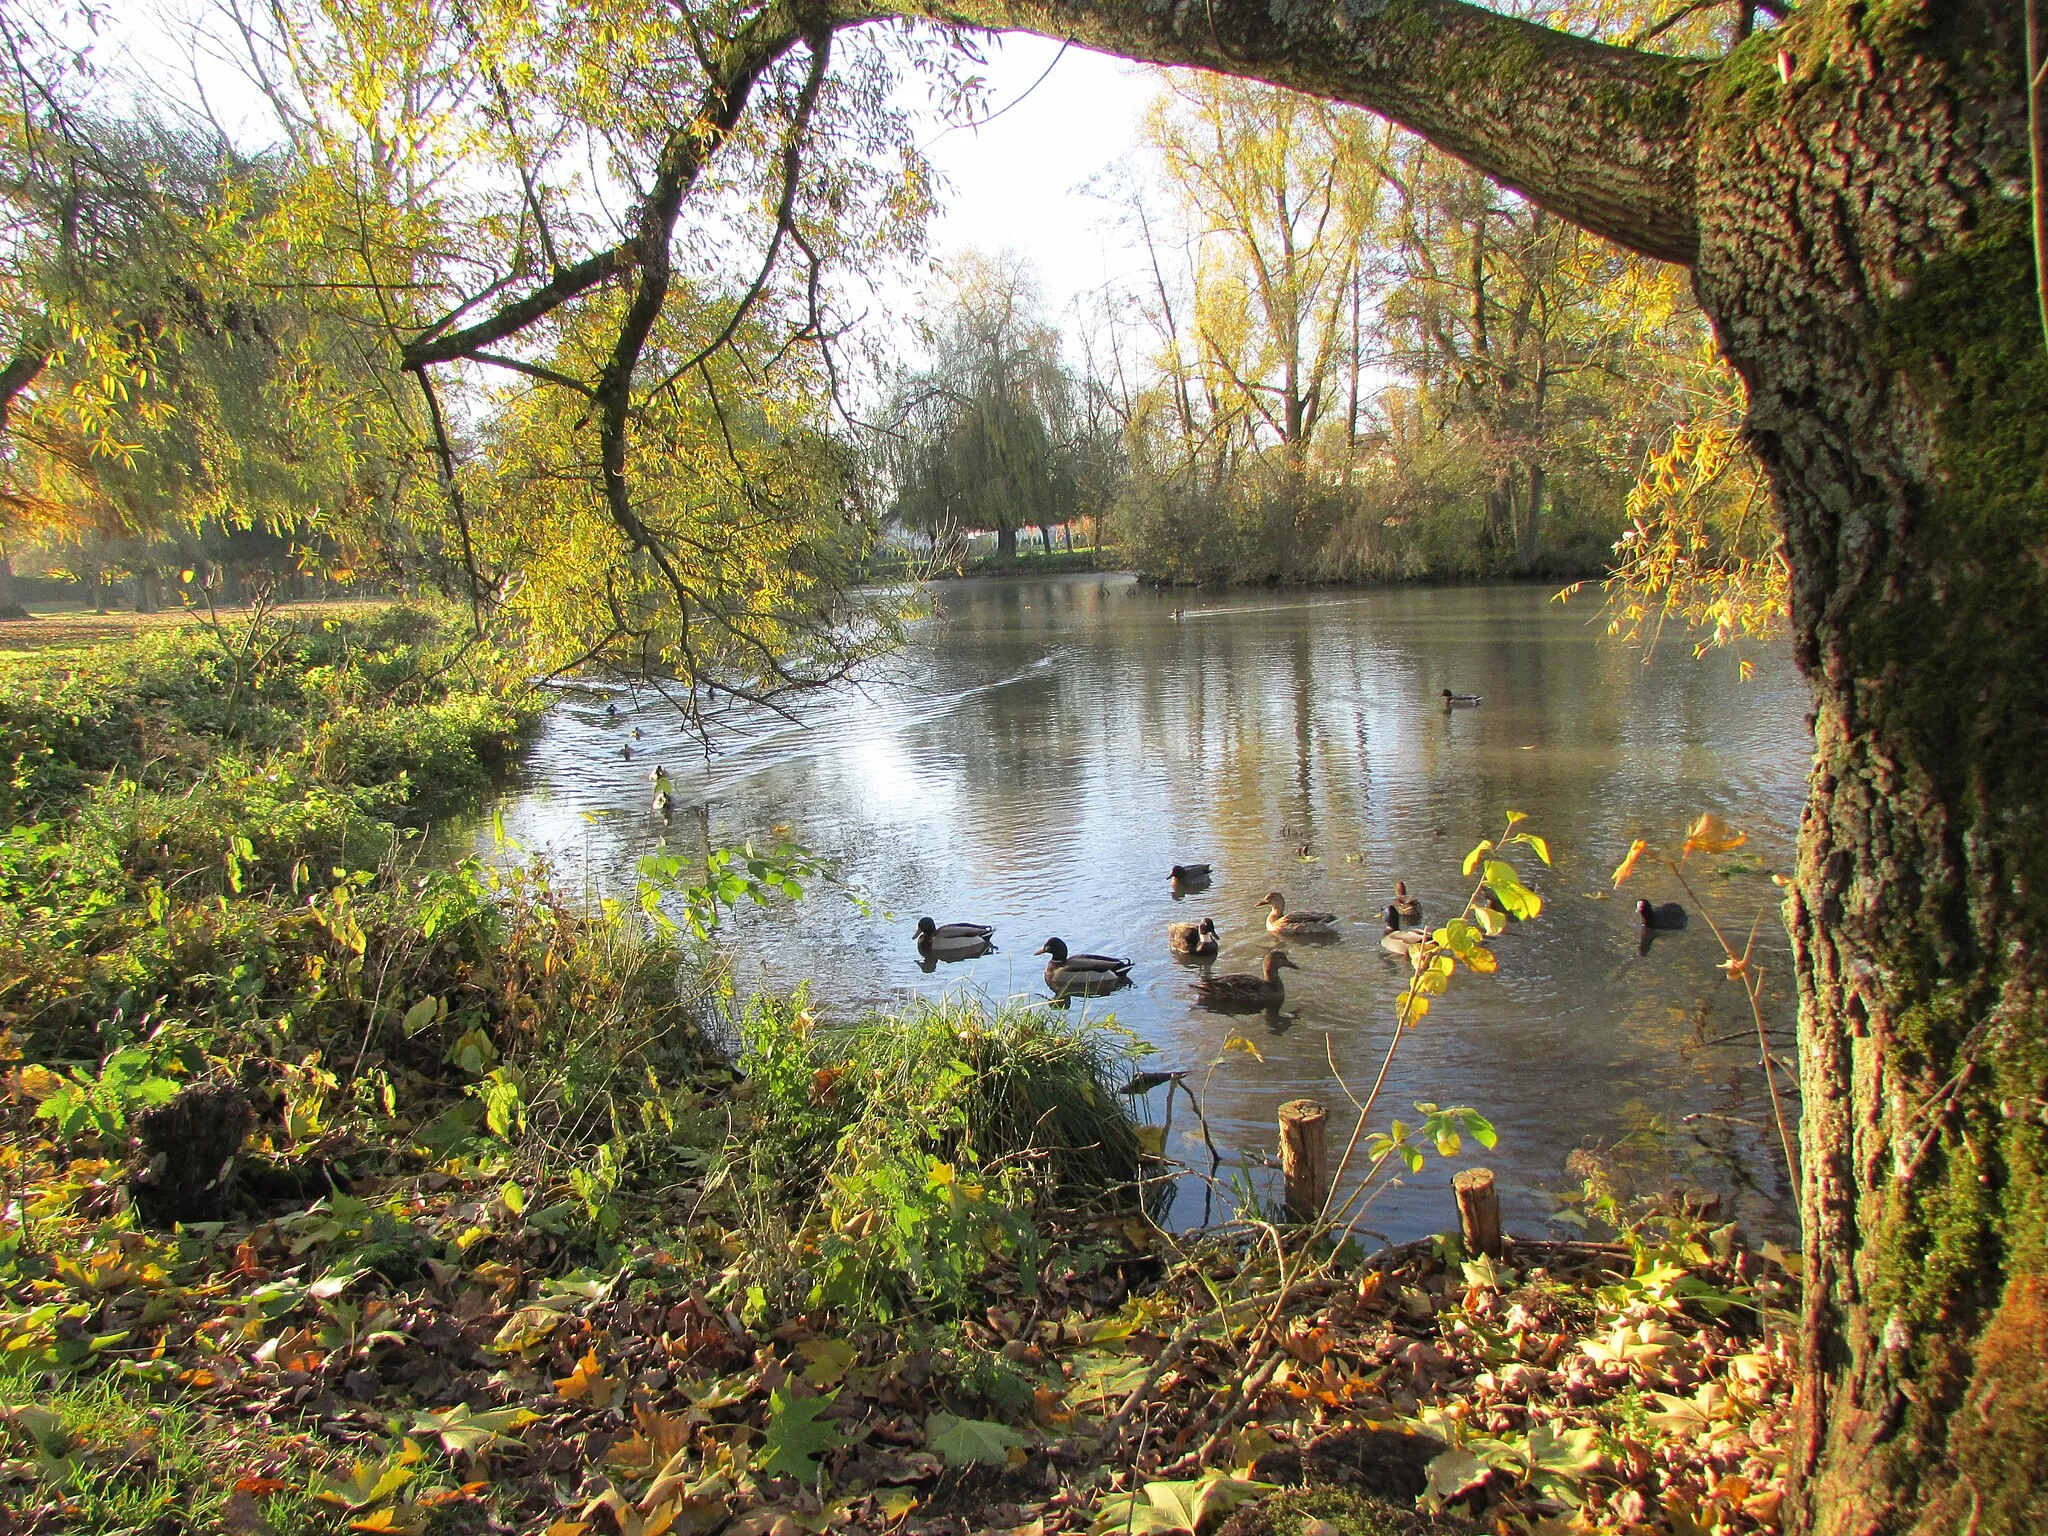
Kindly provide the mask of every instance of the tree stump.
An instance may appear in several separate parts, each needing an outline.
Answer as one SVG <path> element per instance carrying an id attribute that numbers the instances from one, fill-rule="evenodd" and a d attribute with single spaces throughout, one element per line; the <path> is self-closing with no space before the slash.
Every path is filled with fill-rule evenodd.
<path id="1" fill-rule="evenodd" d="M 1326 1108 L 1318 1101 L 1304 1098 L 1286 1102 L 1279 1109 L 1280 1151 L 1285 1190 L 1286 1217 L 1295 1222 L 1308 1222 L 1320 1216 L 1327 1197 L 1327 1175 Z"/>
<path id="2" fill-rule="evenodd" d="M 1459 1212 L 1464 1249 L 1468 1255 L 1499 1259 L 1503 1253 L 1498 1194 L 1493 1171 L 1486 1168 L 1473 1168 L 1459 1172 L 1452 1181 Z"/>
<path id="3" fill-rule="evenodd" d="M 224 1219 L 234 1184 L 233 1160 L 255 1119 L 247 1098 L 230 1083 L 198 1083 L 187 1087 L 168 1102 L 143 1114 L 138 1120 L 127 1185 L 138 1217 L 147 1226 L 161 1228 L 179 1223 Z"/>

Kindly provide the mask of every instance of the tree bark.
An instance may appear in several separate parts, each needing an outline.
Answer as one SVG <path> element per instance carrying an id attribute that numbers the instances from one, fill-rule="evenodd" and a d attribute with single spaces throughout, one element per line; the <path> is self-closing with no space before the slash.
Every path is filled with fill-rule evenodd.
<path id="1" fill-rule="evenodd" d="M 2048 934 L 2048 826 L 2040 773 L 2048 702 L 2048 360 L 2034 332 L 2018 8 L 1983 1 L 1870 9 L 1814 0 L 1717 69 L 1701 128 L 1699 294 L 1750 391 L 1749 435 L 1770 473 L 1794 571 L 1794 644 L 1814 690 L 1816 756 L 1788 916 L 1800 976 L 1806 1293 L 1795 1524 L 1821 1534 L 2048 1530 L 2048 1021 L 2041 965 Z"/>

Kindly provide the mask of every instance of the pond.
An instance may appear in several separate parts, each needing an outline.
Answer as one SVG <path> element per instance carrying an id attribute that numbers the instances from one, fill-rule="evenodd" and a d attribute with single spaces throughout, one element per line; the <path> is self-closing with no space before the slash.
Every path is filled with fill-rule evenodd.
<path id="1" fill-rule="evenodd" d="M 1644 948 L 1633 899 L 1686 900 L 1669 875 L 1648 868 L 1617 896 L 1607 878 L 1632 837 L 1670 838 L 1702 811 L 1718 811 L 1750 838 L 1735 854 L 1694 858 L 1687 873 L 1739 946 L 1757 915 L 1772 1027 L 1790 1042 L 1789 962 L 1771 872 L 1791 867 L 1810 751 L 1807 691 L 1783 649 L 1761 654 L 1747 683 L 1724 655 L 1697 662 L 1679 637 L 1648 658 L 1606 637 L 1595 596 L 1562 606 L 1531 586 L 1296 593 L 1156 593 L 1122 575 L 939 583 L 934 612 L 882 680 L 728 740 L 708 763 L 655 696 L 556 707 L 530 752 L 526 782 L 497 807 L 504 835 L 596 889 L 631 891 L 636 861 L 663 839 L 680 855 L 785 829 L 869 894 L 869 912 L 824 889 L 799 906 L 744 911 L 725 931 L 742 991 L 811 984 L 814 1008 L 838 1016 L 953 990 L 1044 996 L 1042 941 L 1135 957 L 1131 988 L 1086 1004 L 1157 1048 L 1147 1067 L 1189 1072 L 1229 1176 L 1271 1185 L 1277 1106 L 1300 1095 L 1322 1099 L 1347 1133 L 1343 1080 L 1362 1096 L 1388 1047 L 1405 966 L 1381 951 L 1381 911 L 1402 878 L 1437 923 L 1464 901 L 1463 855 L 1515 808 L 1549 844 L 1553 868 L 1517 850 L 1545 911 L 1497 940 L 1498 975 L 1464 975 L 1400 1044 L 1376 1122 L 1428 1101 L 1475 1106 L 1498 1127 L 1493 1152 L 1509 1231 L 1539 1231 L 1577 1147 L 1649 1147 L 1689 1182 L 1725 1191 L 1752 1234 L 1786 1234 L 1785 1186 L 1747 1008 L 1700 916 Z M 1292 907 L 1340 913 L 1335 941 L 1295 945 L 1279 1014 L 1224 1018 L 1194 1004 L 1194 967 L 1167 952 L 1166 924 L 1207 914 L 1223 936 L 1218 971 L 1253 971 L 1271 945 L 1256 901 L 1276 887 Z M 1477 1147 L 1376 1196 L 1364 1226 L 1398 1241 L 1456 1224 L 1447 1181 Z M 996 953 L 927 971 L 910 937 L 917 916 L 994 924 Z M 666 829 L 647 813 L 653 763 L 674 774 L 677 813 Z M 1207 1168 L 1182 1099 L 1170 1151 Z M 1175 1220 L 1202 1221 L 1205 1187 L 1190 1178 L 1176 1194 Z M 1169 866 L 1212 863 L 1207 890 L 1175 892 Z M 1484 700 L 1447 713 L 1443 688 Z M 1234 1033 L 1259 1049 L 1222 1051 Z"/>

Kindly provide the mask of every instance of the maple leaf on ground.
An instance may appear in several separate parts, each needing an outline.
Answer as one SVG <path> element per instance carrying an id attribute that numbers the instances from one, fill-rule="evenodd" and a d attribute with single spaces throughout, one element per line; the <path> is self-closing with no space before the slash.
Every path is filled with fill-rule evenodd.
<path id="1" fill-rule="evenodd" d="M 816 1477 L 818 1458 L 849 1443 L 836 1426 L 820 1417 L 830 1408 L 836 1395 L 794 1399 L 779 1390 L 770 1393 L 768 1425 L 763 1444 L 765 1454 L 756 1465 L 764 1475 L 789 1475 L 808 1482 Z"/>
<path id="2" fill-rule="evenodd" d="M 1029 1437 L 1000 1423 L 962 1418 L 942 1412 L 931 1415 L 926 1426 L 928 1447 L 944 1458 L 947 1465 L 957 1467 L 983 1463 L 1002 1465 L 1008 1461 L 1010 1450 L 1028 1445 Z"/>

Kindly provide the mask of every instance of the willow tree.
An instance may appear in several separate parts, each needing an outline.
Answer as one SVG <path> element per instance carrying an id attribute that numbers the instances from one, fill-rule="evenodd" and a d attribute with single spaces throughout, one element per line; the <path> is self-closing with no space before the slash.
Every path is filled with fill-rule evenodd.
<path id="1" fill-rule="evenodd" d="M 624 464 L 651 375 L 642 358 L 677 271 L 682 210 L 729 145 L 757 149 L 759 205 L 776 212 L 768 253 L 811 243 L 822 184 L 777 152 L 806 140 L 806 81 L 825 77 L 831 36 L 886 14 L 1059 36 L 1109 53 L 1260 79 L 1381 112 L 1560 216 L 1643 254 L 1691 267 L 1698 297 L 1748 390 L 1747 436 L 1767 469 L 1790 561 L 1795 652 L 1814 688 L 1816 757 L 1788 913 L 1800 978 L 1807 1302 L 1795 1521 L 1822 1533 L 2040 1531 L 2048 1521 L 2048 1006 L 2048 811 L 2038 766 L 2048 703 L 2048 356 L 2040 337 L 2031 233 L 2027 49 L 2015 0 L 1814 0 L 1716 60 L 1669 57 L 1587 40 L 1451 0 L 718 0 L 657 8 L 636 0 L 550 5 L 469 0 L 448 10 L 484 40 L 455 50 L 476 100 L 542 97 L 547 111 L 486 113 L 505 152 L 507 203 L 481 231 L 503 248 L 470 261 L 468 287 L 403 345 L 403 363 L 422 377 L 469 362 L 534 363 L 502 348 L 600 291 L 619 318 L 594 374 L 579 375 L 604 513 L 650 559 L 662 540 L 639 516 Z M 577 217 L 574 189 L 543 162 L 570 111 L 593 117 L 614 177 L 634 192 L 621 227 Z M 764 80 L 782 131 L 748 136 L 747 101 Z"/>
<path id="2" fill-rule="evenodd" d="M 906 525 L 938 535 L 952 530 L 995 529 L 999 559 L 1014 559 L 1018 528 L 1037 523 L 1049 537 L 1053 523 L 1071 523 L 1082 509 L 1079 483 L 1086 444 L 1077 419 L 1075 386 L 1060 357 L 1058 333 L 1046 318 L 1034 276 L 1013 253 L 991 258 L 971 251 L 955 261 L 947 275 L 950 290 L 931 332 L 932 366 L 899 382 L 896 413 L 903 423 L 893 439 L 894 514 Z"/>

